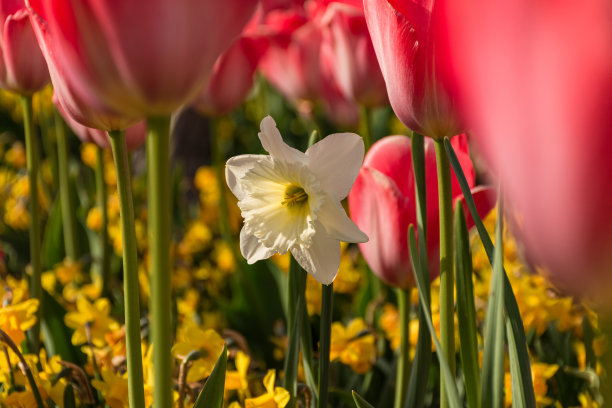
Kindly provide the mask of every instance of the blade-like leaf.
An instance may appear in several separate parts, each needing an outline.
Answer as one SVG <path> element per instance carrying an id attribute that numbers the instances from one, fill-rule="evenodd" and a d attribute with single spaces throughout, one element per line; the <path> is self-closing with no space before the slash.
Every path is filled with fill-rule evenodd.
<path id="1" fill-rule="evenodd" d="M 513 338 L 508 340 L 508 346 L 515 348 L 509 353 L 516 356 L 519 372 L 510 370 L 513 377 L 520 375 L 520 380 L 513 380 L 513 385 L 521 385 L 522 387 L 519 391 L 522 396 L 525 403 L 526 408 L 536 408 L 535 396 L 531 374 L 531 364 L 527 349 L 527 342 L 525 334 L 524 327 L 516 299 L 506 273 L 504 269 L 504 301 L 506 326 L 512 330 L 506 330 L 506 335 Z M 493 264 L 493 259 L 494 247 L 490 237 L 476 209 L 475 203 L 466 179 L 453 148 L 449 140 L 446 137 L 444 141 L 452 167 L 460 185 L 465 200 L 491 264 Z"/>
<path id="2" fill-rule="evenodd" d="M 427 228 L 426 177 L 424 139 L 422 135 L 414 133 L 412 137 L 412 155 L 417 201 L 417 218 L 418 244 L 420 259 L 420 271 L 428 298 L 430 294 L 430 284 L 427 257 L 426 232 Z M 432 359 L 431 346 L 431 337 L 427 330 L 419 330 L 414 360 L 412 365 L 409 385 L 404 408 L 419 408 L 423 407 L 429 379 L 429 371 Z M 425 313 L 421 304 L 419 310 L 419 327 L 425 327 L 426 323 Z M 429 311 L 430 304 L 425 305 Z"/>
<path id="3" fill-rule="evenodd" d="M 460 343 L 460 354 L 465 380 L 465 384 L 468 408 L 480 408 L 480 375 L 478 353 L 476 318 L 472 277 L 472 261 L 467 227 L 462 205 L 456 205 L 455 210 L 455 256 L 458 324 Z"/>
<path id="4" fill-rule="evenodd" d="M 295 406 L 297 393 L 297 382 L 298 362 L 300 343 L 300 335 L 304 310 L 304 300 L 303 295 L 298 295 L 297 300 L 297 306 L 295 309 L 295 313 L 289 334 L 289 343 L 287 353 L 285 357 L 284 370 L 285 376 L 283 382 L 283 387 L 290 392 L 291 400 L 288 406 L 291 407 Z"/>
<path id="5" fill-rule="evenodd" d="M 74 390 L 71 384 L 68 384 L 65 389 L 64 391 L 63 398 L 63 408 L 76 408 L 76 403 L 75 399 Z"/>
<path id="6" fill-rule="evenodd" d="M 355 391 L 352 391 L 353 398 L 356 406 L 358 408 L 375 408 L 369 403 Z"/>
<path id="7" fill-rule="evenodd" d="M 417 253 L 415 232 L 413 225 L 410 225 L 409 232 L 409 247 L 412 265 L 419 293 L 419 300 L 425 314 L 426 322 L 433 339 L 436 349 L 441 370 L 445 379 L 445 391 L 447 394 L 449 404 L 451 408 L 459 408 L 462 406 L 460 402 L 459 396 L 454 377 L 443 354 L 441 346 L 436 334 L 429 309 L 425 306 L 429 304 L 429 297 L 425 290 L 424 278 L 417 272 L 421 268 L 419 259 Z"/>
<path id="8" fill-rule="evenodd" d="M 504 373 L 504 329 L 503 306 L 504 291 L 503 284 L 503 246 L 502 242 L 503 216 L 501 212 L 497 218 L 496 233 L 497 246 L 494 255 L 493 272 L 488 300 L 487 311 L 485 319 L 485 331 L 482 376 L 482 404 L 486 407 L 503 407 Z"/>
<path id="9" fill-rule="evenodd" d="M 194 408 L 222 408 L 225 384 L 225 380 L 227 364 L 227 347 L 224 345 L 222 352 L 204 386 L 194 405 Z"/>

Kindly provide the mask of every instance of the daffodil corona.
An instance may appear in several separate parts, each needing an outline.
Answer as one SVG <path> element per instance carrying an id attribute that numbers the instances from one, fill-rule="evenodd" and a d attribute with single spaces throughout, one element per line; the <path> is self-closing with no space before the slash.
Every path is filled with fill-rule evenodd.
<path id="1" fill-rule="evenodd" d="M 284 142 L 274 120 L 268 116 L 262 120 L 259 138 L 264 148 L 270 155 L 242 155 L 231 158 L 226 164 L 226 177 L 228 185 L 236 197 L 244 219 L 244 225 L 240 234 L 240 245 L 242 254 L 250 264 L 278 253 L 283 254 L 290 251 L 301 266 L 323 284 L 332 283 L 338 271 L 340 262 L 340 241 L 362 243 L 369 239 L 348 217 L 340 203 L 348 194 L 356 178 L 364 156 L 364 145 L 360 136 L 352 133 L 332 134 L 312 146 L 304 153 L 289 146 Z"/>

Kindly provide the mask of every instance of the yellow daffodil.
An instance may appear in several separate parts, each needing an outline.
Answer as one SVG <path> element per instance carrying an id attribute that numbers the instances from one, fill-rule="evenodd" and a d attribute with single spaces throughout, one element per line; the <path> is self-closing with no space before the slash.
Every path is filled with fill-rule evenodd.
<path id="1" fill-rule="evenodd" d="M 72 337 L 72 344 L 79 345 L 87 342 L 87 335 L 86 328 L 90 331 L 92 342 L 96 347 L 102 347 L 106 344 L 105 335 L 107 332 L 119 329 L 119 325 L 114 319 L 109 316 L 110 310 L 110 302 L 105 298 L 101 298 L 97 300 L 92 304 L 83 295 L 77 299 L 77 311 L 66 313 L 65 320 L 66 325 L 74 330 Z"/>
<path id="2" fill-rule="evenodd" d="M 288 403 L 290 399 L 290 395 L 288 391 L 281 387 L 275 387 L 276 375 L 275 370 L 269 370 L 264 378 L 263 383 L 266 390 L 266 393 L 255 398 L 247 398 L 245 401 L 245 408 L 284 408 Z"/>
<path id="3" fill-rule="evenodd" d="M 229 370 L 226 372 L 225 385 L 225 391 L 237 390 L 241 393 L 248 393 L 248 386 L 247 373 L 250 363 L 250 357 L 242 351 L 238 351 L 235 358 L 235 362 L 236 370 Z"/>
<path id="4" fill-rule="evenodd" d="M 336 322 L 332 324 L 331 335 L 330 360 L 340 359 L 342 363 L 350 366 L 357 373 L 363 374 L 369 371 L 376 358 L 375 338 L 368 330 L 366 323 L 360 317 L 350 322 L 350 324 L 345 328 L 342 323 Z"/>
<path id="5" fill-rule="evenodd" d="M 207 377 L 211 372 L 223 349 L 224 341 L 218 333 L 211 329 L 203 330 L 194 324 L 186 326 L 183 333 L 179 333 L 181 340 L 175 344 L 172 350 L 173 354 L 178 358 L 183 359 L 192 351 L 200 351 L 200 358 L 194 361 L 187 375 L 187 382 L 194 382 L 199 381 Z"/>
<path id="6" fill-rule="evenodd" d="M 34 325 L 36 321 L 36 315 L 39 305 L 39 301 L 36 299 L 30 299 L 23 302 L 7 306 L 0 308 L 0 327 L 18 346 L 25 338 L 25 331 Z"/>
<path id="7" fill-rule="evenodd" d="M 264 148 L 271 155 L 242 155 L 231 158 L 226 165 L 226 178 L 228 185 L 236 197 L 244 219 L 244 225 L 240 234 L 240 245 L 242 254 L 250 264 L 278 253 L 291 252 L 299 264 L 322 284 L 330 284 L 334 279 L 340 266 L 340 241 L 351 242 L 365 242 L 369 239 L 348 217 L 339 202 L 348 195 L 357 175 L 365 153 L 362 138 L 352 133 L 341 133 L 328 136 L 311 147 L 304 153 L 285 144 L 274 120 L 268 116 L 262 120 L 259 138 Z"/>

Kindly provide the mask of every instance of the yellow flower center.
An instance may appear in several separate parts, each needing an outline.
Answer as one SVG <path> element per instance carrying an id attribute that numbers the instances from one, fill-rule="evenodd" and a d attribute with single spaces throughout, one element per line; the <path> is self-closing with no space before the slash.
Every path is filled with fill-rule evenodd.
<path id="1" fill-rule="evenodd" d="M 292 184 L 287 186 L 285 192 L 283 201 L 281 201 L 281 205 L 288 207 L 290 209 L 295 208 L 293 207 L 297 206 L 301 207 L 308 203 L 308 195 L 303 188 L 297 185 Z"/>

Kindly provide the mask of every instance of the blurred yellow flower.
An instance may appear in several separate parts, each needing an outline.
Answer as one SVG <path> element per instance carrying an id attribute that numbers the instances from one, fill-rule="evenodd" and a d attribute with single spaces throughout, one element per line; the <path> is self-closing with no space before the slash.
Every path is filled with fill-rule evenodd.
<path id="1" fill-rule="evenodd" d="M 250 363 L 250 357 L 245 353 L 240 350 L 236 353 L 235 362 L 236 370 L 229 370 L 226 372 L 225 385 L 225 391 L 237 390 L 241 393 L 248 393 L 249 383 L 248 385 L 247 374 Z"/>
<path id="2" fill-rule="evenodd" d="M 85 296 L 81 296 L 76 300 L 77 311 L 67 313 L 64 319 L 67 326 L 75 330 L 71 340 L 74 345 L 79 345 L 88 342 L 87 333 L 87 329 L 89 330 L 92 342 L 96 347 L 102 347 L 106 344 L 105 335 L 107 332 L 116 330 L 120 327 L 116 320 L 109 316 L 110 310 L 110 302 L 105 298 L 97 299 L 93 304 L 89 302 Z"/>
<path id="3" fill-rule="evenodd" d="M 89 211 L 87 215 L 86 222 L 87 227 L 94 231 L 99 231 L 102 226 L 102 213 L 99 207 L 92 207 Z"/>
<path id="4" fill-rule="evenodd" d="M 536 399 L 536 404 L 538 407 L 551 406 L 555 400 L 547 396 L 548 390 L 547 381 L 555 375 L 559 368 L 559 366 L 555 364 L 551 365 L 538 362 L 532 362 L 531 367 L 532 376 L 534 391 Z M 512 404 L 511 375 L 509 371 L 506 371 L 504 379 L 505 391 L 505 406 L 509 408 Z"/>
<path id="5" fill-rule="evenodd" d="M 199 358 L 194 361 L 187 375 L 187 382 L 194 382 L 199 381 L 209 376 L 223 349 L 224 341 L 222 337 L 215 331 L 211 329 L 203 330 L 195 324 L 187 324 L 179 335 L 179 341 L 172 347 L 172 352 L 178 359 L 185 359 L 189 353 L 197 350 L 200 354 Z"/>
<path id="6" fill-rule="evenodd" d="M 18 346 L 25 338 L 25 332 L 36 323 L 36 315 L 39 305 L 39 301 L 36 299 L 30 299 L 23 302 L 6 306 L 0 307 L 0 327 Z"/>
<path id="7" fill-rule="evenodd" d="M 331 331 L 330 361 L 338 359 L 344 364 L 349 365 L 357 373 L 363 374 L 369 371 L 376 358 L 375 337 L 369 330 L 364 320 L 360 318 L 356 318 L 350 322 L 346 329 L 340 322 L 333 322 Z"/>
<path id="8" fill-rule="evenodd" d="M 21 169 L 25 168 L 26 164 L 26 154 L 24 146 L 21 141 L 16 141 L 18 142 L 13 143 L 11 147 L 7 150 L 4 156 L 4 159 L 8 164 L 17 169 Z"/>
<path id="9" fill-rule="evenodd" d="M 245 408 L 284 408 L 290 400 L 290 395 L 288 391 L 281 387 L 275 387 L 276 378 L 276 374 L 275 370 L 269 370 L 264 378 L 263 383 L 266 390 L 266 393 L 255 398 L 247 398 L 245 401 Z"/>

